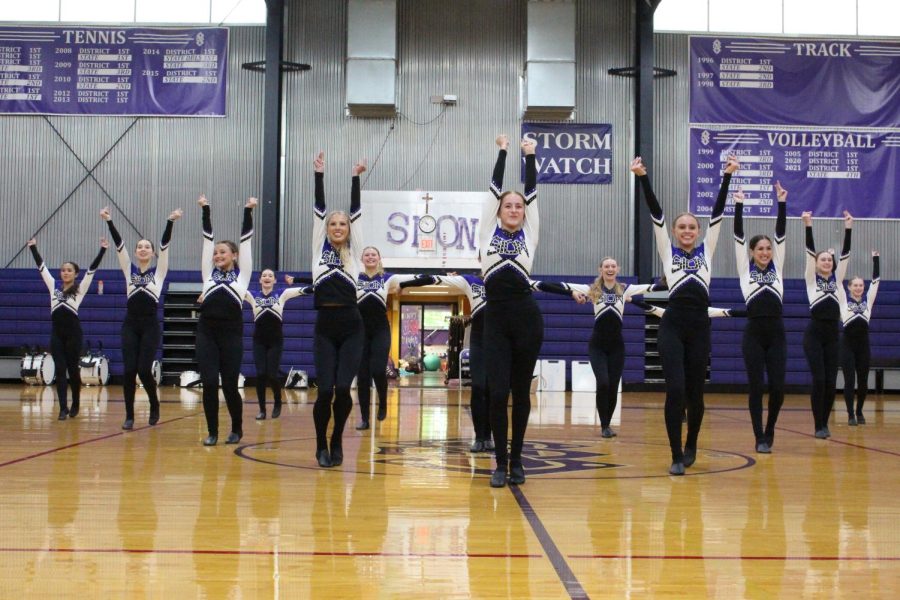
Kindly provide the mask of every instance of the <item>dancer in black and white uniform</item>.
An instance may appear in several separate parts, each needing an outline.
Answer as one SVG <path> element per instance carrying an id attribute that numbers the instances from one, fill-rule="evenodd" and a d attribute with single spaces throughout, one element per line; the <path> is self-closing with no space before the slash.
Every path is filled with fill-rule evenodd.
<path id="1" fill-rule="evenodd" d="M 784 400 L 785 373 L 787 358 L 786 335 L 782 316 L 784 287 L 783 278 L 785 257 L 786 205 L 787 191 L 776 181 L 777 211 L 774 242 L 766 235 L 756 235 L 749 240 L 750 258 L 748 259 L 743 223 L 744 194 L 741 189 L 734 193 L 734 233 L 736 265 L 742 292 L 747 307 L 748 319 L 743 333 L 742 350 L 749 383 L 749 408 L 757 452 L 770 454 L 774 441 L 776 422 Z M 765 430 L 762 423 L 762 400 L 767 374 L 769 389 L 768 412 Z"/>
<path id="2" fill-rule="evenodd" d="M 357 300 L 364 327 L 364 340 L 357 381 L 357 392 L 361 418 L 355 429 L 364 431 L 370 427 L 371 384 L 374 380 L 378 401 L 377 418 L 379 422 L 386 418 L 387 410 L 387 361 L 390 348 L 391 332 L 387 316 L 387 296 L 397 291 L 404 282 L 407 287 L 421 286 L 430 284 L 427 280 L 419 279 L 415 274 L 392 274 L 384 272 L 380 252 L 375 246 L 364 247 L 361 258 L 363 269 L 358 275 Z"/>
<path id="3" fill-rule="evenodd" d="M 698 218 L 690 213 L 679 214 L 673 222 L 674 244 L 670 241 L 662 209 L 652 190 L 646 169 L 638 156 L 632 161 L 631 170 L 639 178 L 653 221 L 657 247 L 669 289 L 669 304 L 659 327 L 658 344 L 666 385 L 665 419 L 672 457 L 671 475 L 683 475 L 685 468 L 691 466 L 696 458 L 697 441 L 704 413 L 703 391 L 710 350 L 709 291 L 713 255 L 715 250 L 732 174 L 738 170 L 739 164 L 735 156 L 728 156 L 719 193 L 711 214 L 706 237 L 698 244 L 700 226 Z M 682 415 L 686 405 L 688 428 L 684 448 L 680 447 Z"/>
<path id="4" fill-rule="evenodd" d="M 873 276 L 867 293 L 865 289 L 865 281 L 859 276 L 851 279 L 848 286 L 849 296 L 845 296 L 845 300 L 841 308 L 843 327 L 840 351 L 842 369 L 844 377 L 844 396 L 850 427 L 867 423 L 862 410 L 868 391 L 868 381 L 870 361 L 869 324 L 880 281 L 879 252 L 873 252 Z M 856 406 L 854 410 L 854 390 L 857 397 Z"/>
<path id="5" fill-rule="evenodd" d="M 279 417 L 282 409 L 282 386 L 279 371 L 284 342 L 283 335 L 283 311 L 287 300 L 312 293 L 312 286 L 291 287 L 283 290 L 279 293 L 273 293 L 276 280 L 274 270 L 264 269 L 259 276 L 260 290 L 246 292 L 245 299 L 252 307 L 254 318 L 253 353 L 256 370 L 256 387 L 259 410 L 255 420 L 266 420 L 266 391 L 267 385 L 272 387 L 274 404 L 271 416 L 274 420 Z"/>
<path id="6" fill-rule="evenodd" d="M 813 237 L 811 212 L 802 212 L 802 219 L 805 226 L 806 261 L 805 278 L 811 318 L 803 336 L 803 346 L 813 379 L 811 402 L 816 438 L 825 439 L 831 435 L 827 425 L 834 402 L 839 358 L 839 326 L 842 305 L 847 304 L 843 283 L 850 255 L 853 219 L 849 212 L 844 211 L 845 232 L 840 258 L 837 263 L 831 251 L 816 252 Z"/>
<path id="7" fill-rule="evenodd" d="M 100 263 L 108 246 L 108 242 L 102 238 L 100 242 L 100 250 L 80 283 L 75 283 L 80 270 L 76 263 L 69 261 L 62 264 L 60 271 L 61 289 L 56 289 L 56 283 L 39 253 L 36 245 L 36 241 L 33 237 L 27 242 L 39 271 L 49 291 L 52 323 L 50 348 L 56 369 L 56 389 L 60 409 L 58 419 L 63 420 L 76 417 L 80 409 L 80 358 L 83 340 L 83 334 L 79 316 L 79 308 L 90 287 L 94 274 Z M 70 385 L 72 396 L 71 408 L 67 402 L 67 392 Z"/>
<path id="8" fill-rule="evenodd" d="M 521 146 L 525 161 L 525 178 L 524 195 L 514 191 L 501 192 L 509 139 L 501 134 L 496 141 L 500 149 L 493 173 L 490 190 L 496 199 L 485 202 L 480 228 L 481 265 L 488 299 L 485 309 L 484 350 L 485 363 L 492 365 L 486 376 L 490 403 L 490 422 L 495 444 L 496 468 L 489 482 L 493 488 L 506 486 L 507 474 L 511 484 L 524 484 L 525 476 L 521 455 L 530 411 L 530 385 L 543 338 L 543 318 L 533 297 L 530 274 L 539 240 L 539 221 L 536 184 L 535 141 L 523 140 Z M 513 397 L 511 446 L 507 449 L 508 416 L 507 409 L 510 391 Z"/>
<path id="9" fill-rule="evenodd" d="M 243 348 L 243 320 L 242 307 L 252 273 L 252 244 L 253 228 L 252 211 L 258 203 L 257 198 L 249 198 L 244 208 L 239 248 L 230 240 L 214 242 L 209 203 L 204 195 L 197 200 L 202 209 L 203 244 L 201 260 L 201 271 L 204 282 L 196 340 L 196 353 L 202 384 L 203 403 L 209 436 L 202 442 L 206 446 L 213 446 L 218 442 L 219 382 L 221 375 L 221 385 L 232 424 L 226 443 L 237 444 L 242 437 L 242 399 L 238 387 Z"/>
<path id="10" fill-rule="evenodd" d="M 352 169 L 350 214 L 338 210 L 327 214 L 324 187 L 324 152 L 320 152 L 314 161 L 315 179 L 315 199 L 312 244 L 312 272 L 316 312 L 314 351 L 318 390 L 313 412 L 317 442 L 316 458 L 319 466 L 326 468 L 343 464 L 342 434 L 346 421 L 352 409 L 351 384 L 358 372 L 361 359 L 364 334 L 362 319 L 357 303 L 357 283 L 360 271 L 359 259 L 363 246 L 359 220 L 361 213 L 359 175 L 366 170 L 365 161 L 359 161 Z M 334 406 L 334 425 L 329 447 L 327 440 L 327 430 L 332 411 L 332 399 Z"/>
<path id="11" fill-rule="evenodd" d="M 126 280 L 126 316 L 121 329 L 123 364 L 123 391 L 126 415 L 121 429 L 132 430 L 134 425 L 134 409 L 136 389 L 136 378 L 139 377 L 148 398 L 150 408 L 148 422 L 151 426 L 158 423 L 160 416 L 160 404 L 152 369 L 161 338 L 161 331 L 157 313 L 168 269 L 168 253 L 174 222 L 182 217 L 182 209 L 170 212 L 161 240 L 155 267 L 151 265 L 155 251 L 151 240 L 142 239 L 137 242 L 134 253 L 138 264 L 133 264 L 120 234 L 113 223 L 110 210 L 107 206 L 99 214 L 106 222 L 117 253 L 118 262 Z"/>

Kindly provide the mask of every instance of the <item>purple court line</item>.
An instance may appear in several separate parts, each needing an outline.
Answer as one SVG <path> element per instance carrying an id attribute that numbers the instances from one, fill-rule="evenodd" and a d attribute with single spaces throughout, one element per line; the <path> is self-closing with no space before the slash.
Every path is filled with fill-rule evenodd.
<path id="1" fill-rule="evenodd" d="M 200 412 L 183 416 L 159 422 L 157 425 L 151 426 L 149 425 L 138 427 L 130 431 L 125 430 L 95 438 L 89 439 L 59 447 L 53 448 L 37 453 L 0 463 L 0 468 L 37 458 L 64 450 L 109 439 L 111 438 L 149 429 L 198 415 Z"/>
<path id="2" fill-rule="evenodd" d="M 867 446 L 850 442 L 828 438 L 826 441 L 830 443 L 843 445 L 874 452 L 900 457 L 900 452 Z M 815 435 L 800 431 L 779 426 L 776 426 L 776 430 L 781 431 L 788 432 L 802 436 L 815 439 Z M 739 419 L 725 415 L 721 415 L 725 418 L 734 421 L 742 421 Z"/>
<path id="3" fill-rule="evenodd" d="M 516 558 L 544 558 L 538 554 L 467 553 L 420 553 L 398 552 L 340 552 L 318 551 L 285 551 L 263 550 L 209 550 L 187 549 L 139 549 L 117 548 L 14 548 L 0 548 L 0 553 L 38 553 L 42 552 L 66 554 L 128 554 L 191 555 L 252 556 L 286 556 L 309 557 L 380 557 L 443 558 L 458 559 L 481 558 L 497 558 L 501 559 Z"/>
<path id="4" fill-rule="evenodd" d="M 588 595 L 574 574 L 538 516 L 518 485 L 510 485 L 509 488 L 539 541 L 570 598 L 574 599 L 589 599 Z"/>
<path id="5" fill-rule="evenodd" d="M 764 561 L 900 561 L 900 557 L 820 556 L 718 556 L 696 555 L 633 555 L 611 554 L 589 554 L 587 555 L 569 555 L 568 557 L 574 559 L 617 559 L 640 560 L 719 560 Z"/>

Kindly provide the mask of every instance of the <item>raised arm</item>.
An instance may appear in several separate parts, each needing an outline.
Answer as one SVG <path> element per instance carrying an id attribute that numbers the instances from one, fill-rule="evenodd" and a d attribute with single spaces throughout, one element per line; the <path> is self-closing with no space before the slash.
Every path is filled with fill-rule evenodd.
<path id="1" fill-rule="evenodd" d="M 509 144 L 509 138 L 504 134 L 497 137 L 495 142 L 499 148 L 498 155 L 491 177 L 490 190 L 498 201 L 502 193 L 503 179 L 504 178 L 505 166 Z"/>
<path id="2" fill-rule="evenodd" d="M 705 251 L 708 261 L 711 261 L 716 248 L 721 224 L 724 213 L 729 188 L 732 175 L 739 169 L 740 164 L 734 155 L 729 155 L 727 159 L 722 181 L 717 199 L 712 211 L 709 224 L 706 235 L 704 239 Z"/>
<path id="3" fill-rule="evenodd" d="M 197 199 L 202 211 L 202 227 L 203 243 L 201 257 L 201 272 L 203 281 L 208 280 L 212 274 L 213 268 L 214 239 L 211 221 L 210 207 L 204 194 Z"/>
<path id="4" fill-rule="evenodd" d="M 33 238 L 28 241 L 28 245 L 37 266 L 40 274 L 48 289 L 52 294 L 55 288 L 55 281 L 45 264 L 36 246 L 36 240 Z"/>
<path id="5" fill-rule="evenodd" d="M 362 214 L 361 205 L 361 192 L 360 175 L 367 170 L 366 159 L 361 159 L 352 167 L 351 194 L 350 221 L 351 236 L 350 234 L 350 246 L 351 254 L 357 262 L 365 245 L 363 231 L 359 220 Z"/>
<path id="6" fill-rule="evenodd" d="M 840 258 L 837 263 L 835 276 L 839 289 L 843 289 L 841 282 L 844 280 L 850 257 L 853 219 L 849 212 L 845 210 L 843 213 L 845 225 L 844 236 Z"/>
<path id="7" fill-rule="evenodd" d="M 130 280 L 131 272 L 131 263 L 129 255 L 120 234 L 112 221 L 110 209 L 106 207 L 100 211 L 100 216 L 106 223 L 111 237 L 116 250 L 119 265 L 125 277 L 126 281 Z"/>
<path id="8" fill-rule="evenodd" d="M 805 230 L 805 239 L 806 259 L 804 276 L 808 284 L 814 283 L 816 274 L 816 255 L 812 227 L 812 216 L 810 211 L 804 211 L 801 216 Z"/>
<path id="9" fill-rule="evenodd" d="M 786 201 L 788 193 L 777 180 L 775 184 L 775 189 L 777 197 L 777 215 L 776 222 L 773 259 L 777 270 L 783 278 L 783 270 L 786 256 L 784 246 L 786 231 Z"/>
<path id="10" fill-rule="evenodd" d="M 253 218 L 252 211 L 258 205 L 258 200 L 254 197 L 249 197 L 244 208 L 239 251 L 238 262 L 239 272 L 238 277 L 238 281 L 241 286 L 245 288 L 249 286 L 253 268 L 252 251 L 253 223 Z"/>
<path id="11" fill-rule="evenodd" d="M 161 285 L 167 275 L 168 267 L 168 251 L 174 224 L 181 217 L 183 213 L 181 209 L 177 209 L 169 215 L 161 240 L 159 254 L 157 261 L 156 274 L 156 279 Z"/>
<path id="12" fill-rule="evenodd" d="M 880 254 L 876 251 L 872 253 L 873 263 L 873 275 L 867 293 L 867 303 L 870 310 L 875 301 L 880 281 Z"/>
<path id="13" fill-rule="evenodd" d="M 657 245 L 657 252 L 664 265 L 671 262 L 672 249 L 662 208 L 652 189 L 646 169 L 642 162 L 641 157 L 636 157 L 631 164 L 630 169 L 637 177 L 643 190 L 644 196 L 654 224 L 654 234 Z"/>
<path id="14" fill-rule="evenodd" d="M 79 285 L 79 294 L 83 297 L 88 292 L 95 273 L 106 251 L 109 246 L 109 242 L 105 238 L 101 238 L 99 251 L 97 255 L 90 265 L 85 275 L 82 279 Z"/>
<path id="15" fill-rule="evenodd" d="M 737 273 L 740 280 L 745 281 L 749 275 L 749 262 L 746 250 L 746 240 L 743 225 L 743 211 L 745 196 L 740 188 L 733 193 L 734 203 L 734 227 L 735 257 Z"/>
<path id="16" fill-rule="evenodd" d="M 537 143 L 533 140 L 524 139 L 520 144 L 525 157 L 525 182 L 524 187 L 525 209 L 525 218 L 523 226 L 527 238 L 531 240 L 532 246 L 536 246 L 539 241 L 540 226 L 537 199 L 537 173 L 535 152 Z"/>

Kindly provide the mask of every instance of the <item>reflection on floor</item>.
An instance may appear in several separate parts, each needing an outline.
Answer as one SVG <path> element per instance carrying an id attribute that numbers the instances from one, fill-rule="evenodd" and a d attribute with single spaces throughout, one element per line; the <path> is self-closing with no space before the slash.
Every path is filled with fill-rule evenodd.
<path id="1" fill-rule="evenodd" d="M 667 476 L 669 456 L 659 394 L 626 394 L 617 439 L 600 439 L 591 393 L 535 395 L 523 457 L 529 480 L 524 486 L 490 489 L 491 456 L 467 452 L 471 436 L 467 390 L 391 388 L 388 418 L 364 432 L 345 431 L 343 467 L 317 469 L 311 413 L 315 393 L 289 391 L 281 419 L 256 422 L 254 391 L 245 388 L 244 437 L 239 446 L 202 447 L 205 424 L 198 391 L 164 388 L 161 424 L 147 428 L 147 400 L 139 398 L 136 431 L 122 432 L 121 388 L 85 388 L 79 417 L 59 423 L 52 389 L 0 385 L 0 523 L 0 598 L 385 598 L 404 597 L 613 598 L 660 596 L 679 598 L 892 598 L 900 595 L 900 434 L 900 405 L 873 395 L 866 406 L 867 425 L 849 428 L 837 410 L 830 440 L 814 440 L 807 398 L 791 395 L 782 413 L 772 455 L 755 455 L 744 396 L 709 395 L 698 461 L 682 479 Z M 220 418 L 226 432 L 229 418 L 223 405 Z"/>

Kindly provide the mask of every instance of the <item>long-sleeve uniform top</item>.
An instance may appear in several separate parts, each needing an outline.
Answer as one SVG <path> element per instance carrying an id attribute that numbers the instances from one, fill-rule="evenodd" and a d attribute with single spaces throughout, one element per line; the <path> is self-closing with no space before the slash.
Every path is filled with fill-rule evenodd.
<path id="1" fill-rule="evenodd" d="M 832 272 L 826 278 L 819 275 L 816 268 L 816 254 L 813 236 L 812 227 L 808 225 L 805 232 L 806 254 L 805 279 L 811 315 L 815 320 L 826 321 L 838 321 L 841 316 L 841 307 L 847 303 L 843 283 L 850 256 L 852 229 L 846 228 L 840 257 L 838 261 L 832 260 Z"/>
<path id="2" fill-rule="evenodd" d="M 849 328 L 854 328 L 863 325 L 867 327 L 871 318 L 872 310 L 878 290 L 880 279 L 880 275 L 879 256 L 873 256 L 873 276 L 866 294 L 858 301 L 846 293 L 841 308 L 841 317 L 845 331 Z"/>
<path id="3" fill-rule="evenodd" d="M 237 268 L 225 271 L 213 266 L 213 256 L 215 245 L 210 214 L 210 206 L 202 206 L 203 246 L 201 260 L 201 270 L 204 283 L 202 294 L 201 318 L 218 320 L 241 321 L 243 300 L 247 292 L 252 272 L 252 240 L 253 232 L 252 211 L 249 207 L 244 209 Z"/>
<path id="4" fill-rule="evenodd" d="M 316 309 L 325 306 L 355 306 L 357 302 L 357 283 L 361 269 L 360 260 L 363 244 L 362 231 L 358 223 L 361 213 L 360 181 L 358 176 L 352 177 L 351 194 L 351 205 L 349 217 L 349 259 L 345 265 L 340 252 L 331 244 L 327 235 L 327 214 L 324 189 L 324 173 L 315 173 L 315 189 L 314 222 L 312 238 L 312 275 Z"/>
<path id="5" fill-rule="evenodd" d="M 75 294 L 67 293 L 56 287 L 56 283 L 39 253 L 36 245 L 31 245 L 30 249 L 40 274 L 48 289 L 50 296 L 50 303 L 52 320 L 54 324 L 67 324 L 73 320 L 77 320 L 80 306 L 88 291 L 95 273 L 105 253 L 106 249 L 101 247 L 97 255 L 79 284 Z"/>
<path id="6" fill-rule="evenodd" d="M 743 203 L 735 201 L 734 218 L 734 229 L 735 251 L 737 271 L 749 318 L 764 317 L 780 317 L 783 313 L 783 303 L 784 285 L 782 277 L 785 259 L 786 202 L 778 202 L 775 236 L 772 259 L 765 269 L 760 269 L 746 251 L 746 241 L 743 226 Z"/>
<path id="7" fill-rule="evenodd" d="M 143 271 L 133 264 L 119 232 L 110 219 L 107 224 L 116 249 L 117 258 L 127 284 L 126 294 L 127 298 L 127 316 L 135 318 L 155 318 L 168 270 L 168 252 L 174 221 L 168 220 L 159 247 L 159 254 L 155 265 Z"/>

